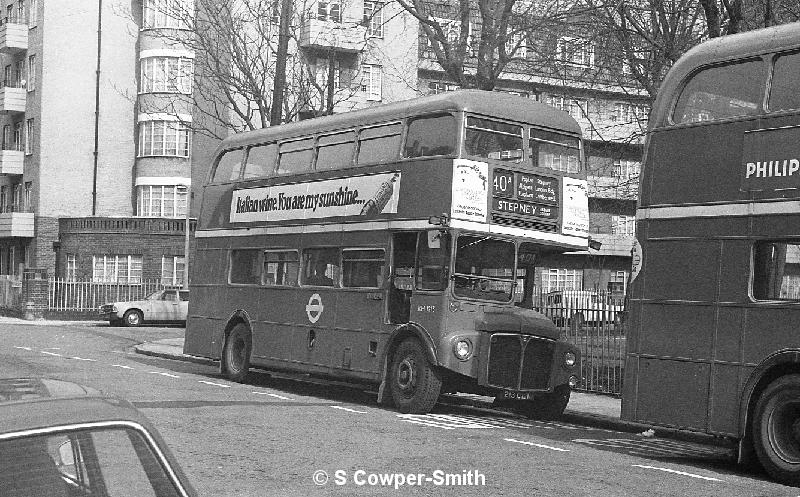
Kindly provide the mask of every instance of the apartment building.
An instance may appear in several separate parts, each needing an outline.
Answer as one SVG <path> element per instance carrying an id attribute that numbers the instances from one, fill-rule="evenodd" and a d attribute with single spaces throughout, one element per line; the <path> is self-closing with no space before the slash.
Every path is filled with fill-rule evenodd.
<path id="1" fill-rule="evenodd" d="M 209 166 L 211 153 L 227 129 L 214 129 L 215 133 L 197 132 L 194 123 L 210 109 L 198 109 L 196 62 L 189 25 L 196 8 L 193 0 L 71 0 L 3 0 L 0 30 L 0 62 L 4 69 L 0 101 L 0 125 L 3 131 L 0 155 L 0 276 L 19 277 L 24 267 L 44 268 L 51 275 L 70 280 L 130 283 L 156 279 L 168 284 L 180 284 L 184 279 L 186 223 L 199 209 L 199 190 Z M 305 10 L 298 10 L 294 22 L 298 35 L 288 56 L 317 72 L 318 82 L 327 83 L 327 63 L 336 63 L 337 112 L 415 96 L 416 41 L 399 43 L 408 28 L 408 17 L 372 1 L 344 4 L 320 1 Z M 307 110 L 317 112 L 323 103 L 306 100 Z M 297 98 L 289 88 L 287 99 Z M 278 17 L 269 20 L 277 27 Z"/>

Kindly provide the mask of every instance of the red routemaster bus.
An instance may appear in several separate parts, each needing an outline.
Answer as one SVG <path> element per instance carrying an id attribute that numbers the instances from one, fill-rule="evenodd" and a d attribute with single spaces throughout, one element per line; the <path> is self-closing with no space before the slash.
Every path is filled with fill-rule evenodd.
<path id="1" fill-rule="evenodd" d="M 767 472 L 783 482 L 800 485 L 800 78 L 800 23 L 719 38 L 693 48 L 674 65 L 664 81 L 652 111 L 641 180 L 637 222 L 638 251 L 634 258 L 636 276 L 631 286 L 622 415 L 631 420 L 698 431 L 737 439 L 741 461 L 755 453 Z"/>
<path id="2" fill-rule="evenodd" d="M 588 241 L 588 205 L 579 125 L 567 114 L 532 100 L 494 92 L 466 91 L 438 95 L 244 133 L 227 138 L 221 143 L 202 197 L 184 352 L 220 360 L 221 371 L 233 380 L 243 381 L 251 367 L 291 371 L 379 384 L 379 403 L 394 403 L 402 412 L 427 413 L 442 393 L 460 391 L 488 393 L 507 399 L 531 416 L 554 417 L 563 412 L 579 374 L 579 351 L 559 338 L 559 331 L 547 317 L 531 310 L 536 258 L 548 252 L 586 250 Z"/>

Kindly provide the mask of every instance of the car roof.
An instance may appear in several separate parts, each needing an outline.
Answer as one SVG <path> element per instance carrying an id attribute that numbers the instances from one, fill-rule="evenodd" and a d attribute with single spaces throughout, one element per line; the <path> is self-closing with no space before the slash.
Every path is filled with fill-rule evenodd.
<path id="1" fill-rule="evenodd" d="M 94 389 L 67 381 L 45 378 L 0 378 L 0 434 L 32 430 L 46 427 L 63 426 L 104 421 L 122 421 L 133 422 L 150 428 L 147 419 L 142 415 L 127 401 L 117 398 L 107 396 Z"/>

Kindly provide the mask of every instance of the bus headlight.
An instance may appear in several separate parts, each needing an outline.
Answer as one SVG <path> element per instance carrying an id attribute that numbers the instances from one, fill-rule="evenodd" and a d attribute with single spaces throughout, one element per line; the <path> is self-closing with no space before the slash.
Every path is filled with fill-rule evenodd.
<path id="1" fill-rule="evenodd" d="M 473 352 L 473 347 L 471 341 L 467 339 L 463 338 L 458 340 L 454 343 L 453 350 L 454 354 L 459 360 L 464 361 L 468 360 L 471 356 Z"/>
<path id="2" fill-rule="evenodd" d="M 576 361 L 576 357 L 574 353 L 572 352 L 566 352 L 564 358 L 565 365 L 569 367 L 573 367 L 575 365 Z"/>

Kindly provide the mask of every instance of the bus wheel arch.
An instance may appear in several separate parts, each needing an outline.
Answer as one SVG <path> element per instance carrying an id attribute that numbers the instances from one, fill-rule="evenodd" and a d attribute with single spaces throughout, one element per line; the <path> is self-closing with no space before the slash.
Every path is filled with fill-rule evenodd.
<path id="1" fill-rule="evenodd" d="M 223 339 L 220 357 L 220 372 L 232 381 L 244 382 L 249 375 L 250 361 L 252 350 L 252 331 L 249 318 L 243 311 L 237 311 L 227 322 L 223 335 Z"/>
<path id="2" fill-rule="evenodd" d="M 740 464 L 748 465 L 761 464 L 766 469 L 762 457 L 766 456 L 764 447 L 757 449 L 756 445 L 766 440 L 755 432 L 763 427 L 757 426 L 763 418 L 763 412 L 759 413 L 759 409 L 764 409 L 763 401 L 765 393 L 768 397 L 774 393 L 770 387 L 784 378 L 794 375 L 800 377 L 800 350 L 785 350 L 774 354 L 765 360 L 753 371 L 744 389 L 742 399 L 743 404 L 740 413 L 739 454 L 738 459 Z M 797 478 L 800 479 L 800 466 L 798 472 Z"/>

